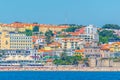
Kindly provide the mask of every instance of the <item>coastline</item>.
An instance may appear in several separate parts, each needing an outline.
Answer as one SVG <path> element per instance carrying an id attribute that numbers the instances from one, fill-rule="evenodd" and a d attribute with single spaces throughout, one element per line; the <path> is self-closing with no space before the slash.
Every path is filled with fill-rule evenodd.
<path id="1" fill-rule="evenodd" d="M 7 71 L 75 71 L 88 72 L 101 72 L 101 71 L 114 72 L 112 71 L 119 72 L 120 71 L 120 67 L 50 67 L 44 66 L 46 67 L 0 67 L 0 72 Z"/>

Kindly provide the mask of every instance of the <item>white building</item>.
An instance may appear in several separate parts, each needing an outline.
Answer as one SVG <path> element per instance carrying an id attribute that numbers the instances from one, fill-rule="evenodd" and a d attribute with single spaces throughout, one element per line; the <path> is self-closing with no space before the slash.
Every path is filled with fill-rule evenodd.
<path id="1" fill-rule="evenodd" d="M 32 49 L 33 48 L 32 37 L 30 36 L 26 36 L 25 34 L 19 33 L 12 32 L 8 33 L 10 34 L 10 49 Z"/>
<path id="2" fill-rule="evenodd" d="M 97 27 L 96 27 L 93 25 L 87 25 L 89 26 L 85 27 L 85 34 L 91 36 L 91 40 L 92 39 L 96 41 L 99 41 L 99 36 L 97 31 Z"/>

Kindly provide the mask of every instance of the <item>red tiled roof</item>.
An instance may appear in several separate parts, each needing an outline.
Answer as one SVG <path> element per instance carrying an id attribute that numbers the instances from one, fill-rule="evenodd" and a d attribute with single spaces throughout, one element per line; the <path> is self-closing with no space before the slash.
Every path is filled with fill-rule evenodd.
<path id="1" fill-rule="evenodd" d="M 53 62 L 53 59 L 47 59 L 46 62 Z"/>
<path id="2" fill-rule="evenodd" d="M 38 52 L 52 52 L 52 50 L 51 50 L 39 49 Z"/>
<path id="3" fill-rule="evenodd" d="M 110 46 L 110 44 L 105 44 L 101 45 L 101 50 L 109 50 Z"/>
<path id="4" fill-rule="evenodd" d="M 84 39 L 77 38 L 64 38 L 61 40 L 65 41 L 69 40 L 72 41 L 77 40 L 75 41 L 82 40 Z"/>
<path id="5" fill-rule="evenodd" d="M 86 50 L 84 49 L 80 49 L 82 50 L 75 50 L 75 52 L 82 53 Z"/>
<path id="6" fill-rule="evenodd" d="M 61 44 L 57 42 L 52 42 L 54 43 L 48 44 L 49 47 L 53 47 L 57 46 L 60 47 L 61 45 Z"/>
<path id="7" fill-rule="evenodd" d="M 75 32 L 79 33 L 80 34 L 84 34 L 85 32 L 85 27 L 83 27 L 81 28 L 76 30 Z"/>
<path id="8" fill-rule="evenodd" d="M 112 43 L 112 45 L 116 44 L 120 45 L 120 42 L 116 42 Z"/>

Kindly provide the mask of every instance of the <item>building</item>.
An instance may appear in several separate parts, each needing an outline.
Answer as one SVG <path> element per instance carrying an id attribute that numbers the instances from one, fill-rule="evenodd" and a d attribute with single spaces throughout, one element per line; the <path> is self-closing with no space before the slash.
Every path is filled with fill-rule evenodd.
<path id="1" fill-rule="evenodd" d="M 34 49 L 38 49 L 36 50 L 43 48 L 45 45 L 45 36 L 41 36 L 39 35 L 37 36 L 32 36 L 32 40 L 34 48 Z"/>
<path id="2" fill-rule="evenodd" d="M 120 42 L 115 42 L 111 44 L 110 49 L 111 52 L 119 52 L 120 50 Z"/>
<path id="3" fill-rule="evenodd" d="M 74 56 L 80 56 L 84 57 L 85 56 L 84 53 L 85 49 L 83 48 L 84 49 L 76 50 L 75 51 L 73 55 Z"/>
<path id="4" fill-rule="evenodd" d="M 89 45 L 85 45 L 84 49 L 85 47 L 85 52 L 84 53 L 86 58 L 101 58 L 102 56 L 100 48 L 100 46 L 98 46 L 96 42 L 92 42 L 92 43 L 87 44 Z"/>
<path id="5" fill-rule="evenodd" d="M 56 50 L 61 48 L 61 43 L 57 42 L 53 42 L 47 45 L 48 46 L 52 48 L 52 50 Z"/>
<path id="6" fill-rule="evenodd" d="M 89 26 L 85 27 L 85 33 L 88 34 L 97 34 L 97 27 L 96 27 L 93 25 L 87 25 Z"/>
<path id="7" fill-rule="evenodd" d="M 81 48 L 79 49 L 83 48 L 84 42 L 84 40 L 79 38 L 63 38 L 62 41 L 61 45 L 62 43 L 62 49 L 74 49 Z"/>
<path id="8" fill-rule="evenodd" d="M 110 44 L 102 44 L 101 46 L 101 50 L 102 58 L 110 58 L 110 55 L 113 53 L 111 52 L 110 51 Z"/>
<path id="9" fill-rule="evenodd" d="M 69 32 L 68 34 L 72 35 L 70 37 L 76 38 L 80 38 L 85 40 L 86 42 L 90 42 L 94 40 L 95 41 L 99 42 L 99 36 L 97 32 L 97 27 L 96 27 L 92 25 L 88 25 L 87 27 L 83 27 L 79 29 L 78 30 L 77 28 L 75 32 Z"/>
<path id="10" fill-rule="evenodd" d="M 39 30 L 39 31 L 44 33 L 49 30 L 53 31 L 54 32 L 58 32 L 63 30 L 64 29 L 68 28 L 70 26 L 63 26 L 51 25 L 47 25 L 43 24 L 43 26 L 41 23 Z"/>
<path id="11" fill-rule="evenodd" d="M 46 47 L 42 49 L 40 49 L 38 50 L 38 54 L 41 58 L 44 62 L 45 61 L 51 57 L 51 58 L 55 55 L 53 51 L 50 47 Z"/>
<path id="12" fill-rule="evenodd" d="M 1 24 L 0 27 L 0 32 L 8 30 L 6 31 L 16 31 L 17 30 L 16 27 L 11 27 L 11 25 L 9 24 Z"/>
<path id="13" fill-rule="evenodd" d="M 33 47 L 32 36 L 26 36 L 25 34 L 21 33 L 9 32 L 10 38 L 10 49 L 33 49 Z"/>
<path id="14" fill-rule="evenodd" d="M 3 49 L 1 50 L 6 49 L 10 49 L 10 39 L 9 32 L 5 30 L 1 32 L 0 33 L 0 49 Z"/>
<path id="15" fill-rule="evenodd" d="M 4 65 L 2 64 L 6 65 L 4 64 L 9 65 L 28 65 L 26 64 L 34 62 L 34 58 L 31 56 L 33 55 L 32 50 L 27 50 L 21 49 L 17 50 L 19 49 L 15 50 L 11 50 L 5 49 L 6 50 L 1 50 L 0 53 L 4 54 L 2 55 L 2 59 L 0 61 L 1 62 L 3 63 L 1 64 L 0 65 Z"/>

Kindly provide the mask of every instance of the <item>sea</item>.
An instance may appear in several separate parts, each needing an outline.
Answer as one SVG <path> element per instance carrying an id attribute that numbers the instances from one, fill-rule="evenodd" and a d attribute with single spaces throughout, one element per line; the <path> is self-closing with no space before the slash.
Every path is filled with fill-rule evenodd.
<path id="1" fill-rule="evenodd" d="M 68 71 L 7 71 L 5 72 L 0 72 L 0 80 L 120 80 L 120 72 L 78 72 L 74 71 L 76 72 L 72 71 L 74 72 Z"/>

